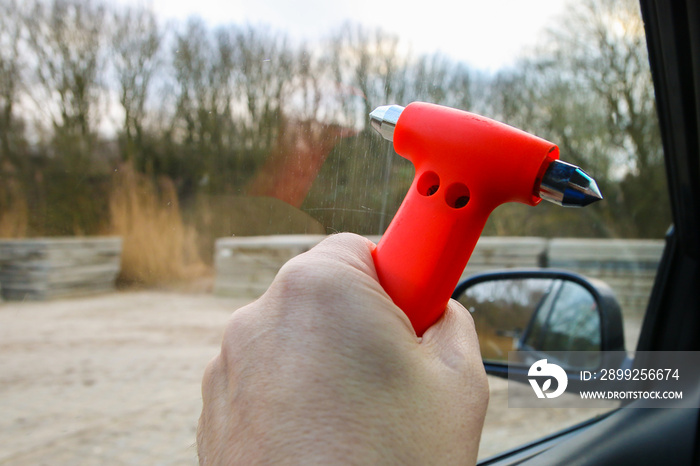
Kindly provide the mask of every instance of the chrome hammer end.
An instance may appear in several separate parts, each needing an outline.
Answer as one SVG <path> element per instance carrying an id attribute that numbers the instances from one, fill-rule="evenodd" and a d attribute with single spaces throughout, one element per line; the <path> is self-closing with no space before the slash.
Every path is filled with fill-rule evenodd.
<path id="1" fill-rule="evenodd" d="M 394 130 L 398 121 L 399 117 L 404 109 L 404 107 L 396 105 L 387 105 L 378 107 L 370 113 L 370 122 L 372 127 L 388 141 L 393 141 Z"/>

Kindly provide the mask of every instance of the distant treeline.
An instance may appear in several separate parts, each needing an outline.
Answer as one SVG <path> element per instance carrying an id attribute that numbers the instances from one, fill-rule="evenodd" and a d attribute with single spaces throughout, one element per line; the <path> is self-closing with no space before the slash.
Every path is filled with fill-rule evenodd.
<path id="1" fill-rule="evenodd" d="M 0 0 L 0 236 L 96 234 L 110 231 L 109 199 L 115 175 L 125 163 L 153 180 L 170 179 L 183 211 L 195 209 L 203 199 L 265 194 L 256 175 L 274 173 L 273 156 L 283 160 L 288 149 L 301 162 L 313 159 L 318 168 L 308 185 L 297 188 L 303 200 L 300 207 L 330 231 L 347 230 L 365 234 L 381 234 L 395 212 L 413 177 L 411 164 L 392 153 L 389 144 L 369 129 L 367 114 L 378 105 L 423 100 L 476 112 L 534 133 L 559 145 L 563 159 L 581 166 L 597 179 L 606 201 L 578 211 L 549 207 L 502 206 L 487 223 L 486 234 L 552 236 L 661 237 L 670 223 L 664 168 L 642 22 L 635 1 L 589 0 L 574 3 L 539 48 L 530 51 L 516 65 L 493 74 L 485 74 L 439 54 L 415 56 L 398 36 L 348 23 L 318 43 L 298 43 L 271 28 L 235 25 L 212 28 L 195 17 L 183 23 L 161 23 L 149 9 L 117 6 L 96 0 Z"/>

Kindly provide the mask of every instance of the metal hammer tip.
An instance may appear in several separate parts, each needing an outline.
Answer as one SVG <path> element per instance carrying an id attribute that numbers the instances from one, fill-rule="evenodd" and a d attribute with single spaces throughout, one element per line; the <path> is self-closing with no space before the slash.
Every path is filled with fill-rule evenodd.
<path id="1" fill-rule="evenodd" d="M 604 199 L 595 180 L 580 168 L 574 165 L 559 160 L 555 160 L 550 164 L 545 173 L 541 182 L 539 194 L 541 198 L 557 204 L 568 207 L 583 207 L 592 203 Z"/>
<path id="2" fill-rule="evenodd" d="M 378 107 L 370 113 L 370 122 L 372 127 L 388 141 L 393 141 L 393 134 L 400 115 L 404 109 L 404 107 L 397 105 L 387 105 Z"/>

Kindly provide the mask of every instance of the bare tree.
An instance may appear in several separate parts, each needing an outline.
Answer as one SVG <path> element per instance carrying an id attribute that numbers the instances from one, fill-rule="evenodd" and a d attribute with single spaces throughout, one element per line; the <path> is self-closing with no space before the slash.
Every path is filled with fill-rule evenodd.
<path id="1" fill-rule="evenodd" d="M 421 55 L 417 60 L 408 67 L 405 80 L 410 81 L 410 90 L 407 97 L 410 101 L 419 100 L 469 110 L 472 105 L 471 86 L 472 76 L 467 66 L 438 53 Z"/>
<path id="2" fill-rule="evenodd" d="M 237 69 L 241 60 L 241 54 L 236 40 L 239 29 L 235 26 L 225 26 L 214 31 L 214 39 L 215 47 L 209 74 L 209 88 L 210 92 L 207 116 L 211 130 L 211 137 L 215 146 L 217 165 L 221 167 L 225 165 L 226 159 L 233 158 L 238 150 L 239 140 L 238 124 L 234 119 L 234 112 L 233 108 L 240 96 L 241 92 L 236 86 L 237 74 Z"/>
<path id="3" fill-rule="evenodd" d="M 613 141 L 627 156 L 628 168 L 633 171 L 644 171 L 662 159 L 660 140 L 656 115 L 654 94 L 647 54 L 644 30 L 638 3 L 633 0 L 614 1 L 610 0 L 587 0 L 573 7 L 572 14 L 565 20 L 560 29 L 551 32 L 552 43 L 557 44 L 551 56 L 573 76 L 578 78 L 585 87 L 596 95 L 607 110 L 607 123 Z"/>
<path id="4" fill-rule="evenodd" d="M 54 0 L 46 1 L 36 0 L 25 19 L 30 47 L 36 61 L 35 74 L 37 89 L 33 95 L 39 108 L 47 112 L 53 126 L 59 150 L 77 162 L 85 162 L 91 154 L 95 130 L 99 121 L 99 104 L 104 95 L 101 74 L 104 70 L 104 32 L 105 6 L 90 0 Z"/>
<path id="5" fill-rule="evenodd" d="M 355 114 L 357 119 L 366 124 L 366 116 L 378 105 L 403 102 L 406 89 L 404 75 L 404 68 L 408 59 L 407 52 L 402 54 L 398 37 L 384 32 L 380 29 L 371 30 L 361 25 L 346 23 L 332 39 L 329 51 L 336 82 L 346 88 L 354 88 L 362 98 L 359 106 L 356 97 L 351 95 L 346 104 L 346 112 Z"/>
<path id="6" fill-rule="evenodd" d="M 286 36 L 273 33 L 266 28 L 254 28 L 249 26 L 239 32 L 237 39 L 240 56 L 239 66 L 237 70 L 237 81 L 247 112 L 244 119 L 247 131 L 246 138 L 248 145 L 253 141 L 249 138 L 256 138 L 259 149 L 265 153 L 269 151 L 277 137 L 281 114 L 292 93 L 292 85 L 294 80 L 293 53 Z"/>
<path id="7" fill-rule="evenodd" d="M 220 189 L 225 181 L 222 176 L 225 164 L 229 164 L 228 159 L 234 159 L 235 146 L 239 143 L 233 118 L 233 107 L 237 94 L 234 72 L 240 60 L 237 42 L 238 28 L 227 27 L 212 31 L 198 18 L 191 18 L 182 30 L 176 34 L 173 57 L 174 75 L 176 83 L 177 106 L 173 129 L 176 138 L 182 146 L 182 164 L 187 167 L 191 181 L 215 190 Z"/>
<path id="8" fill-rule="evenodd" d="M 608 144 L 611 148 L 610 178 L 617 184 L 611 185 L 607 204 L 613 207 L 617 216 L 617 232 L 625 235 L 661 237 L 671 222 L 665 184 L 662 149 L 655 106 L 654 92 L 649 67 L 644 30 L 638 3 L 632 0 L 587 0 L 573 7 L 572 13 L 559 30 L 552 33 L 554 48 L 552 58 L 561 66 L 572 82 L 579 83 L 578 92 L 593 94 L 595 103 L 605 112 L 605 125 L 608 131 Z"/>
<path id="9" fill-rule="evenodd" d="M 23 74 L 26 63 L 21 56 L 20 46 L 22 31 L 21 11 L 17 0 L 8 0 L 0 4 L 0 171 L 11 169 L 6 164 L 16 167 L 21 162 L 16 155 L 16 144 L 20 138 L 19 122 L 15 113 L 15 108 L 22 90 Z"/>
<path id="10" fill-rule="evenodd" d="M 663 159 L 643 29 L 638 4 L 632 1 L 588 0 L 572 5 L 542 46 L 532 57 L 522 60 L 516 68 L 499 73 L 493 81 L 490 102 L 493 116 L 553 141 L 560 146 L 562 158 L 582 166 L 597 179 L 605 198 L 605 202 L 587 209 L 577 219 L 566 212 L 553 212 L 542 209 L 521 220 L 509 209 L 500 210 L 491 225 L 503 225 L 503 232 L 516 227 L 536 229 L 549 223 L 539 215 L 546 212 L 548 217 L 570 228 L 569 235 L 641 236 L 648 237 L 661 236 L 670 222 L 664 186 Z M 541 234 L 541 231 L 528 230 L 528 234 Z M 649 222 L 650 217 L 661 221 Z"/>
<path id="11" fill-rule="evenodd" d="M 20 146 L 23 141 L 23 121 L 16 113 L 15 107 L 23 90 L 23 74 L 25 63 L 21 56 L 21 41 L 22 27 L 20 5 L 16 0 L 0 2 L 0 237 L 20 237 L 25 235 L 28 227 L 28 209 L 26 197 L 27 159 L 21 151 Z"/>
<path id="12" fill-rule="evenodd" d="M 334 111 L 334 106 L 327 101 L 333 100 L 332 95 L 335 90 L 331 85 L 330 70 L 327 58 L 318 55 L 306 46 L 302 44 L 294 59 L 295 66 L 293 87 L 295 94 L 294 110 L 302 120 L 320 120 L 324 118 L 332 119 L 338 116 Z"/>
<path id="13" fill-rule="evenodd" d="M 124 119 L 123 128 L 125 141 L 123 149 L 123 160 L 129 160 L 144 156 L 144 121 L 147 115 L 146 105 L 154 76 L 161 65 L 159 51 L 163 38 L 163 34 L 152 11 L 141 7 L 128 7 L 114 12 L 113 52 L 112 61 L 115 70 L 119 88 L 119 99 L 124 111 Z M 145 161 L 141 160 L 137 165 L 143 167 Z"/>
<path id="14" fill-rule="evenodd" d="M 337 88 L 330 83 L 330 69 L 326 58 L 303 46 L 294 52 L 292 75 L 288 79 L 288 101 L 278 119 L 278 134 L 272 150 L 267 154 L 264 165 L 258 169 L 247 187 L 248 195 L 274 197 L 296 207 L 302 205 L 329 153 L 344 138 L 354 135 L 356 130 L 346 125 L 352 124 L 339 113 Z"/>

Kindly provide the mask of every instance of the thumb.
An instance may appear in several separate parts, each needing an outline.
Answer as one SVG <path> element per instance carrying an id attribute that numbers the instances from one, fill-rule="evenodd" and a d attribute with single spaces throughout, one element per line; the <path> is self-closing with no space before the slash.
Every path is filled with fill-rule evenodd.
<path id="1" fill-rule="evenodd" d="M 464 364 L 471 366 L 476 363 L 482 364 L 479 344 L 473 320 L 469 312 L 458 302 L 451 299 L 448 303 L 442 317 L 423 334 L 422 344 L 447 365 L 454 368 L 464 370 Z"/>

